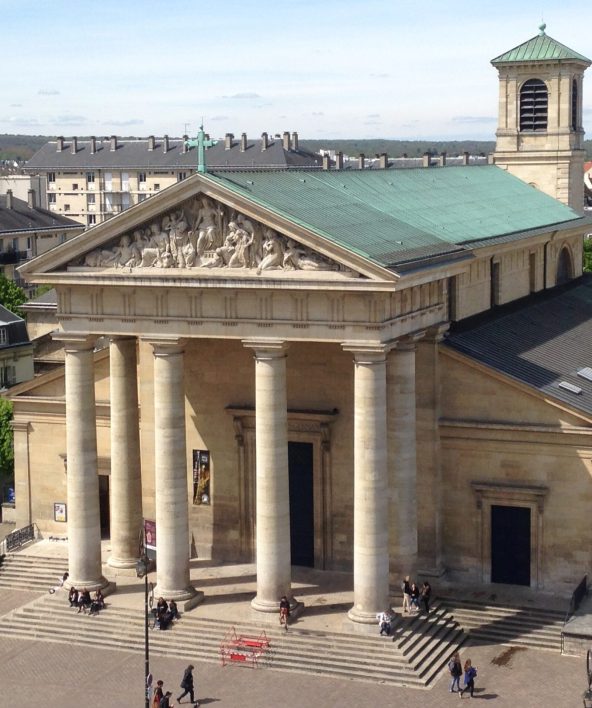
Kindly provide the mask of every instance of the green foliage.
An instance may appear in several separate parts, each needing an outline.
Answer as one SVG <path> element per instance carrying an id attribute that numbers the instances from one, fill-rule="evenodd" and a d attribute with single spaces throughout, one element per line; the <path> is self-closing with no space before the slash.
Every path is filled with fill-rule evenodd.
<path id="1" fill-rule="evenodd" d="M 11 423 L 13 416 L 13 409 L 12 404 L 9 400 L 0 397 L 0 493 L 7 484 L 13 481 L 14 475 L 14 462 L 13 433 Z"/>
<path id="2" fill-rule="evenodd" d="M 4 275 L 0 275 L 0 304 L 15 314 L 22 317 L 20 306 L 28 300 L 24 290 L 13 281 L 8 279 Z"/>
<path id="3" fill-rule="evenodd" d="M 583 268 L 584 272 L 592 272 L 592 239 L 586 238 L 583 245 Z"/>

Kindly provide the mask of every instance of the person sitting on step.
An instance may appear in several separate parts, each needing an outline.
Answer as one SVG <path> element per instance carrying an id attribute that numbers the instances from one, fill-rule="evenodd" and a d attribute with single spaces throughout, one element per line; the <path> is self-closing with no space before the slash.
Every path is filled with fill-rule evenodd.
<path id="1" fill-rule="evenodd" d="M 96 591 L 91 603 L 89 613 L 90 615 L 98 614 L 100 610 L 104 609 L 105 605 L 104 598 L 100 588 L 96 590 Z"/>
<path id="2" fill-rule="evenodd" d="M 68 598 L 70 605 L 70 607 L 78 607 L 79 592 L 76 588 L 72 586 L 70 589 L 69 593 Z"/>
<path id="3" fill-rule="evenodd" d="M 78 610 L 79 614 L 81 611 L 86 615 L 86 609 L 90 607 L 91 603 L 91 598 L 90 593 L 85 587 L 80 593 L 78 597 Z"/>

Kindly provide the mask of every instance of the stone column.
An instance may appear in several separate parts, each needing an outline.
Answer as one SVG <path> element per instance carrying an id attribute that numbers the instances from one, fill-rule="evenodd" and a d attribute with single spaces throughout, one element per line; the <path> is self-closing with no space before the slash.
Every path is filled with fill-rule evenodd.
<path id="1" fill-rule="evenodd" d="M 387 357 L 387 427 L 389 482 L 389 504 L 390 572 L 395 583 L 406 575 L 414 575 L 417 561 L 417 505 L 416 468 L 416 396 L 415 373 L 416 342 L 424 333 L 398 339 Z"/>
<path id="2" fill-rule="evenodd" d="M 386 346 L 380 343 L 364 345 L 343 345 L 344 350 L 353 352 L 355 368 L 354 383 L 354 547 L 353 551 L 354 571 L 354 604 L 348 614 L 352 621 L 364 623 L 376 623 L 376 614 L 388 607 L 389 593 L 388 505 L 386 377 Z"/>
<path id="3" fill-rule="evenodd" d="M 29 525 L 33 522 L 29 451 L 29 438 L 30 422 L 14 419 L 11 425 L 13 432 L 14 462 L 15 496 L 15 513 L 16 519 L 15 528 L 19 529 Z"/>
<path id="4" fill-rule="evenodd" d="M 95 340 L 93 336 L 62 333 L 54 338 L 64 342 L 65 364 L 67 459 L 67 521 L 69 564 L 69 574 L 68 585 L 93 590 L 109 584 L 102 574 L 99 493 L 97 463 L 96 414 L 94 368 L 94 346 Z"/>
<path id="5" fill-rule="evenodd" d="M 417 388 L 417 480 L 418 502 L 418 563 L 420 575 L 441 576 L 444 571 L 442 559 L 442 484 L 439 425 L 440 415 L 440 373 L 438 347 L 449 325 L 444 324 L 427 330 L 425 338 L 418 343 L 416 364 L 417 368 L 416 384 Z"/>
<path id="6" fill-rule="evenodd" d="M 163 338 L 151 341 L 154 353 L 155 468 L 156 543 L 157 547 L 157 578 L 156 595 L 177 600 L 185 600 L 195 597 L 196 591 L 190 584 L 189 561 L 190 551 L 188 505 L 188 483 L 186 441 L 184 373 L 184 340 Z"/>
<path id="7" fill-rule="evenodd" d="M 278 340 L 249 340 L 242 343 L 255 351 L 256 411 L 256 545 L 257 593 L 251 604 L 254 609 L 263 612 L 277 612 L 281 596 L 285 595 L 292 601 L 288 452 L 287 432 L 286 343 Z"/>
<path id="8" fill-rule="evenodd" d="M 118 568 L 135 568 L 139 550 L 139 541 L 142 524 L 142 496 L 139 427 L 137 373 L 136 338 L 113 337 L 110 342 L 110 395 L 111 441 L 110 505 L 111 515 L 111 556 L 108 561 L 110 566 Z"/>

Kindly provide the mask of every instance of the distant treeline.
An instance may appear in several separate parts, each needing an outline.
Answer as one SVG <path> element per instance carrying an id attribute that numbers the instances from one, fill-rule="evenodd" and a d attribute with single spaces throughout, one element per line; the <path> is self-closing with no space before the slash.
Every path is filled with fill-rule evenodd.
<path id="1" fill-rule="evenodd" d="M 354 156 L 362 154 L 369 158 L 385 152 L 391 157 L 416 157 L 428 152 L 435 155 L 445 152 L 450 156 L 462 155 L 463 152 L 468 152 L 472 155 L 487 155 L 495 149 L 495 141 L 428 141 L 424 140 L 412 141 L 377 139 L 319 139 L 311 140 L 300 138 L 300 147 L 313 152 L 323 149 L 340 151 L 347 155 Z M 11 160 L 26 161 L 47 141 L 55 138 L 55 136 L 0 134 L 0 160 Z M 592 140 L 588 140 L 583 142 L 588 159 L 592 159 Z"/>

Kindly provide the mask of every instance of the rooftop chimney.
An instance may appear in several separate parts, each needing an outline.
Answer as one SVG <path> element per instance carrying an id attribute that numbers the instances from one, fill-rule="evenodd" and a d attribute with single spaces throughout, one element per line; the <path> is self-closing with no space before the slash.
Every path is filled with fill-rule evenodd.
<path id="1" fill-rule="evenodd" d="M 324 154 L 322 158 L 322 169 L 326 171 L 330 169 L 330 166 L 331 162 L 330 157 L 328 154 Z"/>
<path id="2" fill-rule="evenodd" d="M 422 157 L 422 166 L 425 167 L 429 167 L 431 163 L 430 157 L 430 153 L 429 152 L 425 152 Z"/>
<path id="3" fill-rule="evenodd" d="M 115 152 L 117 149 L 117 136 L 113 135 L 110 138 L 110 151 Z"/>
<path id="4" fill-rule="evenodd" d="M 382 169 L 387 169 L 388 167 L 388 157 L 387 153 L 381 153 L 379 156 L 379 168 Z"/>
<path id="5" fill-rule="evenodd" d="M 358 169 L 363 170 L 365 167 L 365 155 L 362 153 L 361 153 L 358 158 Z"/>
<path id="6" fill-rule="evenodd" d="M 292 136 L 292 148 L 294 151 L 298 151 L 299 147 L 298 138 L 298 133 L 293 131 Z"/>
<path id="7" fill-rule="evenodd" d="M 283 149 L 288 152 L 291 148 L 290 141 L 290 133 L 286 130 L 283 134 Z"/>
<path id="8" fill-rule="evenodd" d="M 57 149 L 56 147 L 57 152 L 59 152 L 63 151 L 64 147 L 64 138 L 65 137 L 61 136 L 57 138 Z"/>
<path id="9" fill-rule="evenodd" d="M 470 154 L 468 151 L 464 151 L 462 157 L 462 165 L 468 166 L 470 163 Z"/>
<path id="10" fill-rule="evenodd" d="M 335 168 L 338 170 L 342 170 L 343 168 L 344 163 L 343 158 L 343 153 L 340 151 L 336 153 L 335 162 Z"/>
<path id="11" fill-rule="evenodd" d="M 27 195 L 28 193 L 28 204 L 29 208 L 34 209 L 36 208 L 36 195 L 34 190 L 33 189 L 29 189 Z"/>
<path id="12" fill-rule="evenodd" d="M 229 150 L 232 148 L 234 135 L 231 133 L 226 133 L 225 136 L 225 150 Z"/>
<path id="13" fill-rule="evenodd" d="M 489 153 L 487 157 L 487 163 L 488 165 L 492 165 L 495 164 L 495 158 L 493 153 Z"/>
<path id="14" fill-rule="evenodd" d="M 241 152 L 245 152 L 247 148 L 247 135 L 244 131 L 241 135 L 240 146 L 240 150 Z"/>
<path id="15" fill-rule="evenodd" d="M 267 149 L 269 145 L 268 133 L 267 132 L 263 132 L 261 136 L 261 150 L 263 151 L 267 150 Z"/>
<path id="16" fill-rule="evenodd" d="M 6 190 L 6 208 L 8 209 L 12 209 L 14 208 L 13 201 L 13 193 L 11 189 Z"/>
<path id="17" fill-rule="evenodd" d="M 168 135 L 164 135 L 163 140 L 163 152 L 166 154 L 169 150 L 169 139 Z"/>
<path id="18" fill-rule="evenodd" d="M 71 146 L 71 152 L 72 154 L 76 154 L 77 152 L 77 137 L 73 136 L 75 137 L 72 137 Z"/>
<path id="19" fill-rule="evenodd" d="M 96 137 L 94 136 L 93 135 L 90 139 L 90 154 L 95 154 L 96 152 Z"/>
<path id="20" fill-rule="evenodd" d="M 447 154 L 446 152 L 442 152 L 440 155 L 440 158 L 439 163 L 441 167 L 445 167 L 446 165 Z"/>
<path id="21" fill-rule="evenodd" d="M 152 135 L 151 134 L 148 138 L 148 151 L 153 151 L 155 148 L 155 137 Z"/>
<path id="22" fill-rule="evenodd" d="M 182 153 L 185 154 L 188 152 L 188 148 L 187 144 L 186 144 L 189 139 L 189 136 L 187 135 L 183 135 L 183 138 Z"/>

